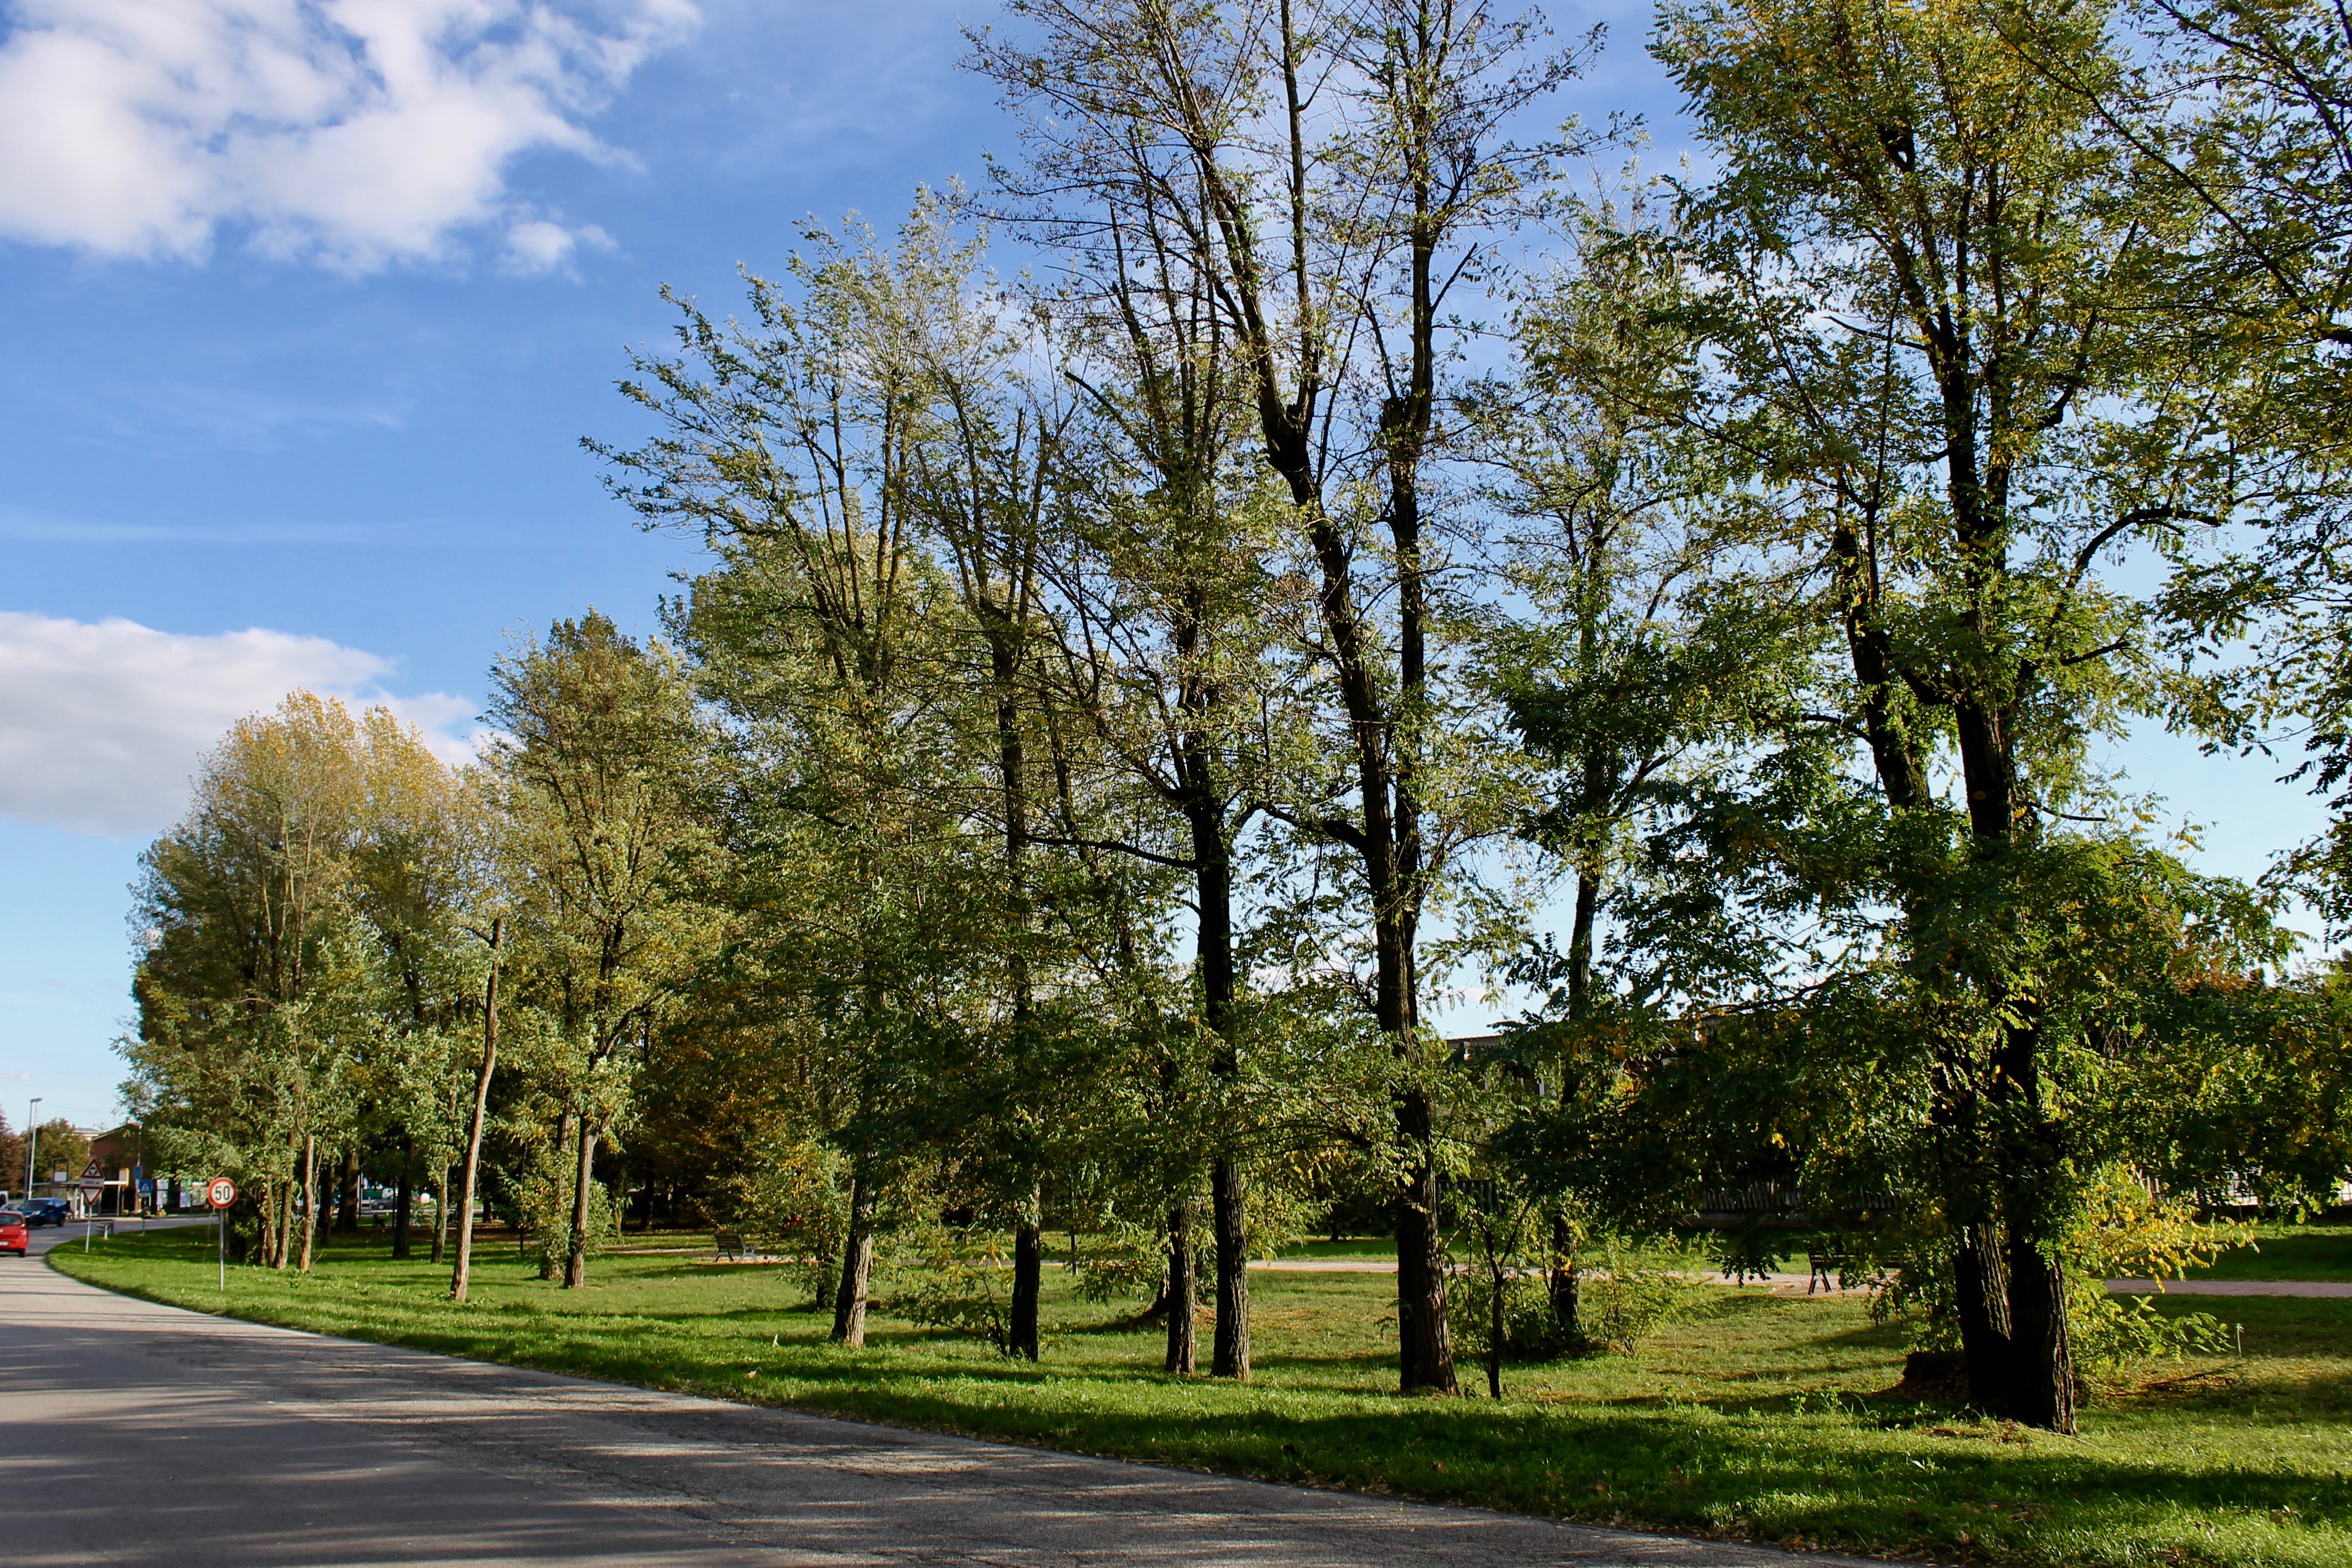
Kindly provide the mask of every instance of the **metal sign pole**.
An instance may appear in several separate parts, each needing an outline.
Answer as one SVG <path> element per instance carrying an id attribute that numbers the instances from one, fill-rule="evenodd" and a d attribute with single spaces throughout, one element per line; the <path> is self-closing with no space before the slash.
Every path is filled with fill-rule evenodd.
<path id="1" fill-rule="evenodd" d="M 236 1187 L 233 1181 L 225 1177 L 215 1177 L 205 1183 L 204 1196 L 216 1215 L 216 1248 L 218 1262 L 220 1293 L 226 1294 L 225 1243 L 226 1213 L 236 1199 Z"/>

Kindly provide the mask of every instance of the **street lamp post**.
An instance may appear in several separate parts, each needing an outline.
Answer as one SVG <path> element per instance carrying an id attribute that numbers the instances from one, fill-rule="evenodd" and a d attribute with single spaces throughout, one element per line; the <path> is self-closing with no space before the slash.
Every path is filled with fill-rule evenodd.
<path id="1" fill-rule="evenodd" d="M 46 1097 L 33 1097 L 29 1101 L 27 1121 L 27 1154 L 26 1196 L 29 1201 L 37 1166 L 37 1107 Z"/>

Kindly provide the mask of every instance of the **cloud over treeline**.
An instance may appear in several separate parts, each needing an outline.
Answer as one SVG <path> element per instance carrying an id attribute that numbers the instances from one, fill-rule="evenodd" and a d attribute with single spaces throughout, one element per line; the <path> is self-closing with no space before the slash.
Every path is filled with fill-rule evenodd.
<path id="1" fill-rule="evenodd" d="M 0 816 L 79 833 L 116 836 L 152 834 L 171 823 L 185 805 L 189 778 L 203 755 L 236 720 L 274 706 L 297 687 L 389 708 L 420 727 L 436 752 L 451 761 L 471 754 L 472 736 L 456 731 L 472 717 L 474 703 L 445 694 L 388 698 L 380 688 L 394 668 L 383 657 L 320 638 L 257 628 L 211 635 L 168 634 L 122 618 L 89 623 L 19 612 L 0 612 Z"/>

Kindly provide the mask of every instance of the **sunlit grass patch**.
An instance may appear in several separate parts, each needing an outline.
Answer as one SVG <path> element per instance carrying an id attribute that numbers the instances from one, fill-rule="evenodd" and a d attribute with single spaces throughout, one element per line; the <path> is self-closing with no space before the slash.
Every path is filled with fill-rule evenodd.
<path id="1" fill-rule="evenodd" d="M 2252 1227 L 2255 1245 L 2224 1251 L 2210 1267 L 2190 1270 L 2192 1279 L 2352 1281 L 2352 1226 L 2269 1222 Z"/>

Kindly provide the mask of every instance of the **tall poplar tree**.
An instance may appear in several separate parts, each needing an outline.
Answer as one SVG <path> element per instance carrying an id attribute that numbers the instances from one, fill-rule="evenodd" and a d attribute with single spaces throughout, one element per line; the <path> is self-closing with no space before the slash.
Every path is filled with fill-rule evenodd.
<path id="1" fill-rule="evenodd" d="M 1107 853 L 1184 876 L 1192 889 L 1192 1019 L 1212 1082 L 1230 1097 L 1241 1077 L 1251 1012 L 1236 956 L 1249 902 L 1241 889 L 1248 834 L 1276 800 L 1305 740 L 1294 664 L 1281 649 L 1301 607 L 1285 578 L 1278 506 L 1248 457 L 1252 386 L 1217 304 L 1217 267 L 1151 186 L 1096 185 L 1080 199 L 1048 202 L 1009 177 L 1023 225 L 1070 260 L 1064 286 L 1039 302 L 1065 333 L 1064 376 L 1078 390 L 1080 449 L 1066 467 L 1075 502 L 1048 562 L 1059 607 L 1048 687 L 1078 725 L 1138 827 L 1124 837 L 1065 812 L 1055 840 L 1086 855 Z M 1249 1372 L 1247 1120 L 1228 1110 L 1202 1123 L 1179 1101 L 1188 1052 L 1175 1051 L 1162 1065 L 1164 1125 L 1210 1128 L 1208 1149 L 1169 1148 L 1169 1302 L 1189 1301 L 1194 1272 L 1191 1173 L 1206 1163 L 1215 1286 L 1212 1373 L 1246 1381 Z M 1171 1308 L 1169 1370 L 1194 1370 L 1191 1315 Z"/>
<path id="2" fill-rule="evenodd" d="M 1944 998 L 1936 1090 L 1948 1214 L 1958 1231 L 1958 1309 L 1976 1397 L 2037 1426 L 2073 1428 L 2074 1391 L 2061 1245 L 2074 1193 L 2060 1071 L 2068 1029 L 2048 992 L 2036 913 L 2063 903 L 2033 889 L 2096 847 L 2066 831 L 2062 813 L 2095 795 L 2081 765 L 2085 740 L 2156 704 L 2147 669 L 2146 609 L 2104 574 L 2126 546 L 2170 544 L 2195 516 L 2168 428 L 2110 415 L 2145 384 L 2144 286 L 2151 258 L 2179 232 L 2179 216 L 2130 180 L 2125 154 L 2087 108 L 2002 42 L 2022 29 L 2084 78 L 2120 68 L 2099 6 L 2051 10 L 1993 1 L 1843 0 L 1826 6 L 1738 0 L 1666 7 L 1653 47 L 1690 99 L 1724 172 L 1685 203 L 1689 255 L 1726 380 L 1713 435 L 1748 458 L 1782 503 L 1775 535 L 1830 586 L 1820 610 L 1846 645 L 1853 718 L 1898 830 L 1896 885 L 1916 980 Z M 1958 765 L 1961 798 L 1948 806 L 1935 786 L 1938 754 Z"/>
<path id="3" fill-rule="evenodd" d="M 1446 637 L 1450 564 L 1435 536 L 1436 472 L 1448 455 L 1442 389 L 1462 279 L 1479 275 L 1491 235 L 1522 212 L 1549 149 L 1513 145 L 1508 124 L 1574 73 L 1575 58 L 1541 52 L 1539 20 L 1441 0 L 1346 7 L 1285 1 L 1231 5 L 1024 0 L 1009 8 L 1020 36 L 975 35 L 975 62 L 1024 110 L 1035 172 L 1020 188 L 1150 198 L 1189 265 L 1202 266 L 1247 389 L 1261 457 L 1287 493 L 1289 538 L 1314 574 L 1315 630 L 1304 642 L 1327 696 L 1329 735 L 1346 767 L 1284 815 L 1344 859 L 1358 888 L 1374 1021 L 1401 1058 L 1396 1120 L 1401 1383 L 1407 1389 L 1455 1386 L 1445 1321 L 1434 1102 L 1426 1079 L 1434 1063 L 1422 1024 L 1421 922 L 1464 826 L 1452 797 L 1474 795 L 1436 763 L 1436 739 L 1460 720 L 1432 666 Z"/>
<path id="4" fill-rule="evenodd" d="M 634 1060 L 722 935 L 722 916 L 704 900 L 720 852 L 708 822 L 710 744 L 675 657 L 659 645 L 638 644 L 596 612 L 561 622 L 497 666 L 488 717 L 502 731 L 488 761 L 503 777 L 509 818 L 508 874 L 514 879 L 518 957 L 536 1002 L 557 1021 L 567 1058 L 557 1081 L 544 1085 L 562 1109 L 558 1129 L 570 1131 L 569 1212 L 562 1282 L 573 1289 L 584 1285 L 594 1156 L 601 1139 L 627 1115 Z"/>
<path id="5" fill-rule="evenodd" d="M 726 330 L 684 300 L 678 358 L 641 354 L 625 393 L 662 418 L 663 433 L 636 449 L 596 447 L 614 466 L 615 489 L 653 526 L 690 528 L 719 559 L 675 614 L 705 692 L 737 720 L 737 840 L 745 849 L 752 932 L 782 985 L 814 1002 L 852 1110 L 829 1132 L 850 1154 L 853 1186 L 835 1334 L 861 1343 L 876 1219 L 887 1181 L 911 1173 L 933 1123 L 914 1055 L 959 1038 L 982 1056 L 1018 1044 L 1039 984 L 1024 882 L 1037 869 L 1028 839 L 1035 599 L 1030 489 L 1007 477 L 1040 460 L 1034 426 L 1002 428 L 1003 333 L 967 314 L 974 258 L 941 200 L 922 197 L 895 252 L 864 234 L 810 230 L 784 283 L 752 279 L 753 321 Z M 1023 1279 L 1018 1349 L 1031 1352 L 1042 1259 L 1032 1172 L 1009 1175 Z M 998 846 L 992 868 L 976 858 L 983 828 Z M 1035 1110 L 1034 1083 L 1013 1108 L 1015 1118 Z"/>

